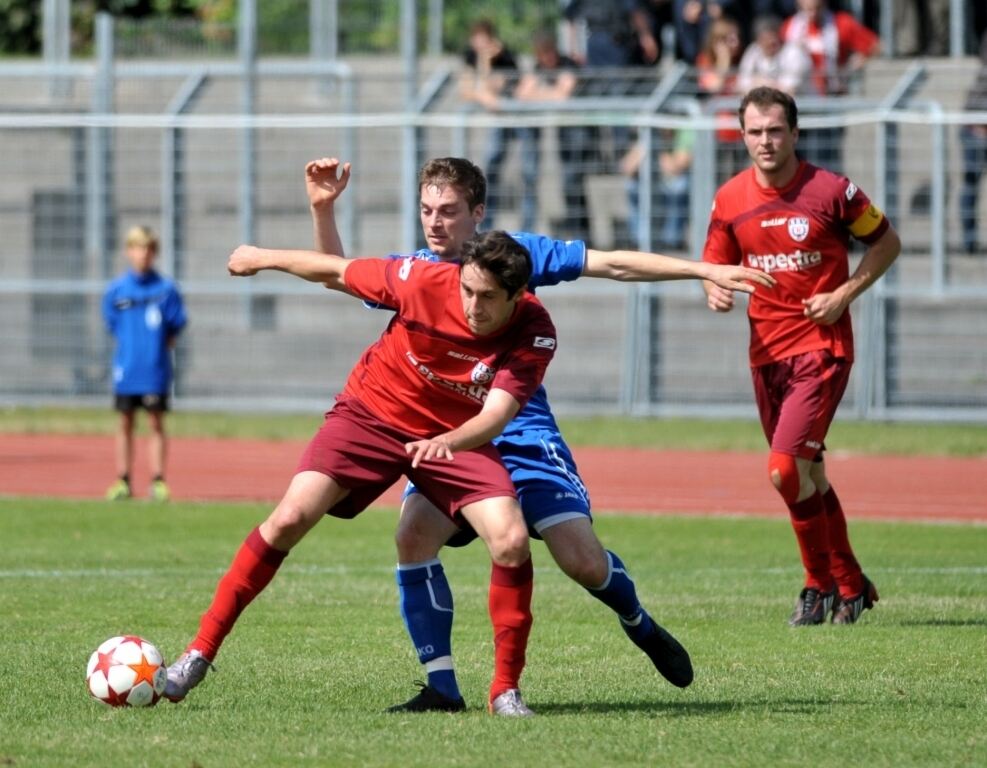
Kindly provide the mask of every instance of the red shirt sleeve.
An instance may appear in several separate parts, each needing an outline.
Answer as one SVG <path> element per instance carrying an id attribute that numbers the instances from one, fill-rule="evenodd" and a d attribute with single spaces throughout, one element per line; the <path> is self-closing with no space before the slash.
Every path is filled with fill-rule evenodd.
<path id="1" fill-rule="evenodd" d="M 509 393 L 523 407 L 541 384 L 548 366 L 554 355 L 557 345 L 556 331 L 548 313 L 532 294 L 523 298 L 524 304 L 521 308 L 523 315 L 518 318 L 516 342 L 502 365 L 500 365 L 491 385 L 491 389 L 500 389 Z"/>
<path id="2" fill-rule="evenodd" d="M 353 260 L 347 267 L 344 279 L 345 286 L 358 297 L 399 311 L 409 297 L 419 292 L 418 286 L 424 279 L 430 269 L 434 269 L 438 264 L 410 257 L 404 258 L 363 258 Z"/>
<path id="3" fill-rule="evenodd" d="M 725 208 L 731 199 L 730 188 L 724 186 L 715 197 L 708 227 L 706 242 L 703 251 L 703 260 L 709 263 L 739 265 L 742 260 L 742 253 L 738 243 L 730 227 Z"/>
<path id="4" fill-rule="evenodd" d="M 853 237 L 867 245 L 874 243 L 889 229 L 890 223 L 881 210 L 876 207 L 865 193 L 856 187 L 855 183 L 844 177 L 838 177 L 840 190 L 838 197 L 837 212 L 839 219 Z"/>
<path id="5" fill-rule="evenodd" d="M 878 35 L 854 18 L 852 14 L 844 12 L 837 12 L 834 20 L 837 27 L 840 44 L 840 65 L 845 64 L 851 52 L 855 52 L 869 57 L 876 53 L 880 41 Z"/>

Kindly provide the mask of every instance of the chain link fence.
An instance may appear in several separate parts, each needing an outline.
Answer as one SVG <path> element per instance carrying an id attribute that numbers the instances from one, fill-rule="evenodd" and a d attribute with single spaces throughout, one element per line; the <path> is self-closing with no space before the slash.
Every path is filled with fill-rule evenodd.
<path id="1" fill-rule="evenodd" d="M 306 247 L 312 234 L 302 176 L 305 161 L 330 154 L 352 161 L 355 175 L 337 211 L 348 253 L 377 256 L 418 246 L 415 170 L 426 157 L 467 155 L 496 177 L 492 225 L 502 228 L 528 227 L 563 237 L 587 237 L 595 248 L 636 247 L 698 258 L 714 188 L 744 162 L 730 133 L 735 98 L 698 99 L 693 72 L 676 66 L 624 73 L 587 73 L 564 104 L 506 98 L 498 112 L 471 111 L 459 100 L 454 60 L 430 59 L 417 74 L 412 108 L 398 98 L 405 73 L 396 57 L 334 64 L 260 60 L 246 114 L 244 80 L 234 61 L 206 56 L 182 63 L 120 62 L 61 69 L 59 97 L 51 96 L 52 73 L 25 66 L 0 68 L 0 296 L 0 399 L 6 402 L 103 401 L 108 397 L 109 340 L 99 318 L 99 300 L 107 281 L 123 267 L 121 238 L 130 225 L 147 222 L 162 234 L 161 268 L 181 282 L 191 322 L 178 348 L 176 399 L 188 407 L 326 407 L 361 350 L 376 337 L 387 318 L 349 299 L 277 274 L 237 281 L 225 275 L 227 253 L 245 239 L 280 247 Z M 832 168 L 845 172 L 891 215 L 906 247 L 895 269 L 854 305 L 858 357 L 844 412 L 870 418 L 987 419 L 987 253 L 966 253 L 961 238 L 958 181 L 964 174 L 960 126 L 986 117 L 961 112 L 964 92 L 976 73 L 972 61 L 875 62 L 853 96 L 801 103 L 805 131 L 829 136 Z M 747 325 L 742 310 L 724 318 L 707 311 L 697 284 L 630 285 L 587 279 L 542 292 L 560 331 L 560 351 L 546 381 L 561 412 L 752 415 L 746 359 Z M 669 185 L 661 155 L 680 149 L 691 156 L 678 185 Z M 987 221 L 982 197 L 976 209 L 977 221 Z"/>

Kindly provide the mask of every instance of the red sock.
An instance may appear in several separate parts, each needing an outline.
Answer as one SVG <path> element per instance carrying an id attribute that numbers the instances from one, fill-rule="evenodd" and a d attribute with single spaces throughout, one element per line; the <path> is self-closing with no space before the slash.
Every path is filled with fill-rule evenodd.
<path id="1" fill-rule="evenodd" d="M 841 597 L 851 598 L 859 594 L 863 589 L 863 576 L 861 568 L 853 552 L 848 536 L 846 519 L 839 500 L 832 486 L 822 497 L 826 515 L 829 538 L 831 571 L 839 586 Z"/>
<path id="2" fill-rule="evenodd" d="M 188 648 L 199 650 L 208 660 L 213 660 L 221 644 L 232 628 L 243 609 L 268 585 L 288 553 L 271 547 L 255 528 L 248 536 L 236 555 L 228 571 L 219 581 L 213 601 L 201 618 L 199 632 Z"/>
<path id="3" fill-rule="evenodd" d="M 518 567 L 507 567 L 493 563 L 492 568 L 489 595 L 489 610 L 494 630 L 495 660 L 494 678 L 490 690 L 490 701 L 509 689 L 518 688 L 521 674 L 525 665 L 525 656 L 527 643 L 532 624 L 531 604 L 533 587 L 533 568 L 531 558 Z"/>
<path id="4" fill-rule="evenodd" d="M 828 592 L 833 588 L 834 582 L 830 568 L 828 526 L 822 499 L 818 491 L 806 499 L 787 505 L 790 511 L 791 521 L 799 546 L 802 560 L 806 573 L 806 587 Z"/>

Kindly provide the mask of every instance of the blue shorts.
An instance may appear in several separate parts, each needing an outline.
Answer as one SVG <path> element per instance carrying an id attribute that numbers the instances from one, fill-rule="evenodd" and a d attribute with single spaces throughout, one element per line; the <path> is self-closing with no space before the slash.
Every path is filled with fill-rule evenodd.
<path id="1" fill-rule="evenodd" d="M 590 502 L 587 490 L 580 477 L 570 450 L 558 432 L 544 431 L 527 431 L 501 437 L 495 444 L 514 485 L 531 538 L 542 539 L 541 532 L 560 523 L 584 517 L 591 519 Z M 463 546 L 476 538 L 476 533 L 464 522 L 464 527 L 446 543 L 450 546 Z M 404 491 L 403 498 L 418 491 L 410 482 Z"/>

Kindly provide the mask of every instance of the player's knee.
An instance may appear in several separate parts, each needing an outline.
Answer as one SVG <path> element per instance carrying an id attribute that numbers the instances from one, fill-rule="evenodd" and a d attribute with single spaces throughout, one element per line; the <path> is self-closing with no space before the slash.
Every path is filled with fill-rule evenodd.
<path id="1" fill-rule="evenodd" d="M 399 563 L 406 563 L 423 562 L 437 557 L 442 542 L 435 542 L 432 537 L 412 522 L 406 522 L 404 517 L 402 517 L 395 534 L 395 542 Z"/>
<path id="2" fill-rule="evenodd" d="M 770 456 L 768 464 L 769 478 L 783 499 L 788 504 L 793 504 L 797 502 L 799 497 L 801 484 L 798 467 L 794 456 L 773 451 Z"/>
<path id="3" fill-rule="evenodd" d="M 296 544 L 314 524 L 313 518 L 317 519 L 321 517 L 322 512 L 317 512 L 307 506 L 285 498 L 277 507 L 262 527 L 262 533 L 270 544 L 276 548 L 287 550 Z"/>
<path id="4" fill-rule="evenodd" d="M 530 555 L 528 534 L 525 525 L 521 524 L 507 527 L 490 537 L 487 543 L 492 560 L 500 565 L 515 567 L 524 563 Z"/>

